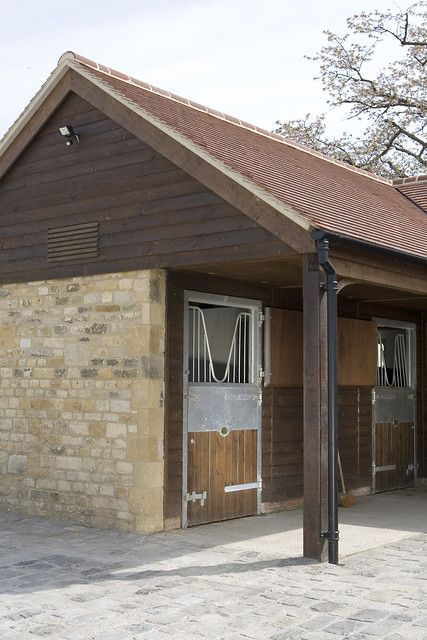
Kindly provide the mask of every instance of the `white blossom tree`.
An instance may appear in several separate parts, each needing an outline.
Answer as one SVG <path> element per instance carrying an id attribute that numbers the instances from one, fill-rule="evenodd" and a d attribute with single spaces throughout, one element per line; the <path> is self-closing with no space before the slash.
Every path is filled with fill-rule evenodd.
<path id="1" fill-rule="evenodd" d="M 319 79 L 329 96 L 328 103 L 332 109 L 344 111 L 348 120 L 357 119 L 362 122 L 362 134 L 349 132 L 337 137 L 327 136 L 326 114 L 314 115 L 308 114 L 302 119 L 285 122 L 277 121 L 276 132 L 354 165 L 385 176 L 400 177 L 427 172 L 427 2 L 417 2 L 404 11 L 396 11 L 361 13 L 347 19 L 347 33 L 342 36 L 326 31 L 327 44 L 311 59 L 319 63 L 320 71 Z M 381 54 L 386 40 L 392 40 L 397 46 L 396 56 L 380 72 L 372 73 L 376 67 L 376 55 Z"/>

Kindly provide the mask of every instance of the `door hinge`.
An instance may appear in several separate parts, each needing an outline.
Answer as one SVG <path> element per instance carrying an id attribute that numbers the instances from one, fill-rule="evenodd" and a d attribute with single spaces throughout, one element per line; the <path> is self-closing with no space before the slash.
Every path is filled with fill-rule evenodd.
<path id="1" fill-rule="evenodd" d="M 259 399 L 258 404 L 261 405 L 262 403 L 262 387 L 265 380 L 265 372 L 261 365 L 260 367 L 259 365 L 258 374 L 259 394 Z"/>
<path id="2" fill-rule="evenodd" d="M 264 314 L 261 312 L 260 311 L 258 318 L 258 324 L 260 328 L 264 323 L 265 321 L 265 314 Z"/>
<path id="3" fill-rule="evenodd" d="M 207 491 L 205 491 L 201 493 L 197 493 L 193 491 L 192 493 L 187 493 L 186 497 L 186 501 L 189 502 L 193 502 L 193 503 L 199 500 L 200 500 L 200 506 L 202 506 L 203 507 L 207 498 Z"/>

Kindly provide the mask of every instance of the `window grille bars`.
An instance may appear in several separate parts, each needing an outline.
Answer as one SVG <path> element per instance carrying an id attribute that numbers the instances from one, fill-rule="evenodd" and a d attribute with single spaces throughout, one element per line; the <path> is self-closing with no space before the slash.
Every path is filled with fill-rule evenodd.
<path id="1" fill-rule="evenodd" d="M 393 366 L 391 380 L 387 368 L 384 343 L 382 339 L 381 332 L 378 332 L 378 358 L 377 381 L 377 385 L 383 387 L 409 387 L 409 379 L 408 364 L 406 344 L 406 335 L 399 333 L 395 335 L 394 345 Z"/>
<path id="2" fill-rule="evenodd" d="M 226 362 L 224 374 L 221 378 L 216 372 L 204 313 L 200 307 L 189 305 L 190 320 L 189 325 L 191 332 L 192 358 L 189 364 L 189 374 L 191 382 L 220 383 L 250 383 L 250 322 L 251 314 L 247 312 L 240 312 L 236 319 L 231 343 Z"/>

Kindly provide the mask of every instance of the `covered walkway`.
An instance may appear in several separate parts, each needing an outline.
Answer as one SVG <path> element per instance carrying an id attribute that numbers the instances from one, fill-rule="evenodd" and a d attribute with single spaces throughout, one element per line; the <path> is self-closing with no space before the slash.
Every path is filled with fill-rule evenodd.
<path id="1" fill-rule="evenodd" d="M 427 483 L 413 488 L 367 496 L 358 497 L 355 505 L 350 508 L 339 508 L 340 532 L 340 556 L 343 563 L 348 556 L 407 538 L 419 533 L 427 533 Z M 203 526 L 176 535 L 185 537 L 190 533 L 193 543 L 216 546 L 228 546 L 234 549 L 238 547 L 253 552 L 262 552 L 281 557 L 296 557 L 302 555 L 303 516 L 301 508 L 260 517 L 254 517 Z"/>

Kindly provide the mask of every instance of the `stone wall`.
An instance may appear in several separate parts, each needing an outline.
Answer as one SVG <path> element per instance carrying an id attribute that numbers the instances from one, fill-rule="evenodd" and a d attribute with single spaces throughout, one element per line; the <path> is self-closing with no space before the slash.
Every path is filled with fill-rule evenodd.
<path id="1" fill-rule="evenodd" d="M 140 271 L 11 285 L 0 288 L 0 507 L 42 516 L 63 518 L 80 523 L 129 531 L 154 531 L 163 529 L 163 489 L 165 273 L 157 270 Z"/>

